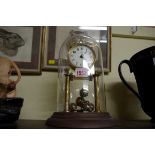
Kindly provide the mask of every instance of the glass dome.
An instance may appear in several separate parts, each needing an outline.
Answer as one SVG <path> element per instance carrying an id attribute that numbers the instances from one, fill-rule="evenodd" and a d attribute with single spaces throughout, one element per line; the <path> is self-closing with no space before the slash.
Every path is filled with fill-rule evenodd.
<path id="1" fill-rule="evenodd" d="M 63 43 L 59 52 L 58 75 L 57 101 L 57 111 L 60 112 L 105 112 L 106 110 L 105 98 L 104 81 L 103 63 L 101 49 L 96 40 L 89 36 L 83 31 L 71 31 L 67 39 Z"/>

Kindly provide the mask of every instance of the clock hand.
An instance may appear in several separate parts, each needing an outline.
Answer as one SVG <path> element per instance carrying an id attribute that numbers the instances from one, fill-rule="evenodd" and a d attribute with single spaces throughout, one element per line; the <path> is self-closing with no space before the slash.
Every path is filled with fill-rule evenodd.
<path id="1" fill-rule="evenodd" d="M 80 56 L 80 58 L 82 58 L 83 60 L 84 57 L 82 53 Z"/>

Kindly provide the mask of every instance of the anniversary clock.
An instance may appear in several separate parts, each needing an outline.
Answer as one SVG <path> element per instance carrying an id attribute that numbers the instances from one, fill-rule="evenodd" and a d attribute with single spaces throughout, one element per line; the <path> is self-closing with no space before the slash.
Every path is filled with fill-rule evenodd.
<path id="1" fill-rule="evenodd" d="M 114 124 L 112 119 L 110 115 L 106 110 L 105 96 L 104 81 L 103 62 L 102 57 L 102 53 L 100 47 L 96 41 L 96 40 L 86 34 L 86 32 L 76 31 L 71 31 L 68 37 L 64 42 L 61 47 L 59 54 L 58 77 L 57 100 L 57 110 L 47 121 L 47 125 L 60 128 L 100 128 L 109 127 Z"/>

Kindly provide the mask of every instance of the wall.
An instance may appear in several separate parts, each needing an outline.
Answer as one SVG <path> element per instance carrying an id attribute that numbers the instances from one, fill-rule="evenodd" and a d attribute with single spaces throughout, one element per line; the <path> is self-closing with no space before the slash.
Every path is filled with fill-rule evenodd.
<path id="1" fill-rule="evenodd" d="M 114 118 L 125 119 L 149 119 L 149 117 L 145 115 L 141 108 L 140 103 L 136 97 L 130 92 L 127 89 L 122 83 L 118 75 L 117 69 L 119 64 L 121 60 L 125 59 L 129 59 L 132 55 L 142 49 L 146 48 L 150 46 L 155 45 L 155 41 L 142 40 L 134 39 L 120 38 L 112 37 L 112 51 L 111 62 L 112 66 L 111 71 L 108 75 L 105 76 L 106 89 L 106 93 L 107 109 L 111 114 Z M 56 111 L 56 100 L 57 78 L 57 73 L 53 72 L 43 72 L 41 76 L 22 76 L 22 80 L 18 86 L 17 91 L 17 95 L 24 98 L 24 104 L 21 112 L 20 119 L 46 119 L 51 116 L 52 113 Z M 128 67 L 124 65 L 123 69 L 124 75 L 131 85 L 136 89 L 135 79 L 133 75 L 129 73 Z M 112 33 L 119 33 L 124 34 L 129 33 L 129 27 L 112 27 Z M 141 31 L 141 29 L 136 33 L 140 33 L 138 35 L 154 34 L 153 29 L 145 29 L 145 31 Z"/>

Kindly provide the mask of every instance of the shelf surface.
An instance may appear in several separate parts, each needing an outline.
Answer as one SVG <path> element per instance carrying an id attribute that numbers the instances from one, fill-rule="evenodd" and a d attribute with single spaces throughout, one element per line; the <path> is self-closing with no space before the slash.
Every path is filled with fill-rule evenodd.
<path id="1" fill-rule="evenodd" d="M 13 123 L 0 123 L 0 129 L 57 129 L 57 128 L 49 126 L 46 125 L 46 120 L 19 120 Z M 137 120 L 131 121 L 133 120 L 128 121 L 124 120 L 126 121 L 118 121 L 118 125 L 114 127 L 108 129 L 154 129 L 155 127 L 155 123 L 151 123 L 151 121 L 149 120 Z"/>

